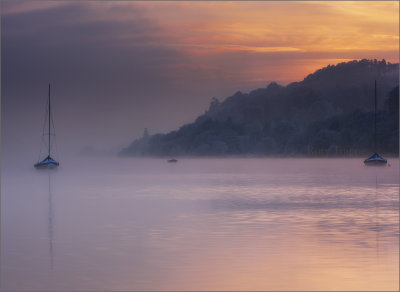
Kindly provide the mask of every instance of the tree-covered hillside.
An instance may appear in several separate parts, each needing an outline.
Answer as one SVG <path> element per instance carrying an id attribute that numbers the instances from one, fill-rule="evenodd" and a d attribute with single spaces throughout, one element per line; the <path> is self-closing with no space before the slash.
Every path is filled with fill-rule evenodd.
<path id="1" fill-rule="evenodd" d="M 136 140 L 130 145 L 119 153 L 123 155 L 144 156 L 213 155 L 241 155 L 245 154 L 266 155 L 359 155 L 369 154 L 373 151 L 374 81 L 377 80 L 377 95 L 378 99 L 377 126 L 378 150 L 383 154 L 398 154 L 399 142 L 399 89 L 398 85 L 399 75 L 399 64 L 392 64 L 375 60 L 363 60 L 343 63 L 323 68 L 309 75 L 302 81 L 283 86 L 273 82 L 266 87 L 255 90 L 247 94 L 239 92 L 221 102 L 217 99 L 213 98 L 207 111 L 193 122 L 167 134 L 157 134 Z"/>

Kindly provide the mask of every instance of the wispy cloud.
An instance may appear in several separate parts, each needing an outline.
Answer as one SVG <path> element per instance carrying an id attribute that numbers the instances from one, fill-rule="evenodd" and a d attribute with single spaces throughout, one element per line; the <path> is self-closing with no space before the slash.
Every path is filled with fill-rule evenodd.
<path id="1" fill-rule="evenodd" d="M 34 111 L 39 113 L 38 102 L 42 96 L 33 92 L 41 92 L 44 83 L 54 82 L 65 97 L 62 101 L 65 114 L 75 117 L 76 128 L 86 124 L 92 136 L 101 136 L 104 129 L 108 129 L 116 142 L 128 132 L 139 136 L 144 128 L 140 126 L 132 130 L 129 125 L 144 125 L 156 131 L 165 131 L 191 120 L 204 110 L 212 96 L 223 98 L 238 90 L 244 91 L 265 85 L 272 80 L 284 83 L 300 80 L 313 71 L 329 64 L 361 58 L 384 58 L 392 62 L 399 62 L 399 2 L 322 1 L 290 2 L 279 1 L 251 2 L 227 2 L 63 1 L 14 1 L 6 0 L 1 2 L 2 12 L 2 38 L 3 100 L 10 115 L 16 119 L 21 113 L 21 104 L 27 105 L 24 120 Z M 176 115 L 176 106 L 186 109 Z M 126 125 L 115 128 L 114 123 Z M 88 122 L 88 111 L 92 116 Z"/>

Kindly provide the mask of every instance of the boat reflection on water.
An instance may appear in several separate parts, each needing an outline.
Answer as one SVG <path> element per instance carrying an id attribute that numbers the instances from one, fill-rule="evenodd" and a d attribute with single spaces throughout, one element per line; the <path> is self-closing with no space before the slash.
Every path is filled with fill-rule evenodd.
<path id="1" fill-rule="evenodd" d="M 375 190 L 375 217 L 376 227 L 375 225 L 376 231 L 376 250 L 377 258 L 379 258 L 379 233 L 380 229 L 379 220 L 379 207 L 378 188 L 378 176 L 376 173 Z"/>
<path id="2" fill-rule="evenodd" d="M 398 288 L 398 221 L 399 217 L 398 196 L 398 159 L 391 158 L 392 167 L 364 167 L 359 158 L 343 159 L 255 159 L 249 158 L 227 159 L 186 159 L 175 168 L 163 159 L 134 159 L 78 157 L 74 160 L 64 159 L 64 167 L 57 170 L 41 171 L 30 170 L 17 175 L 8 168 L 3 175 L 4 207 L 2 237 L 2 289 L 9 291 L 56 291 L 208 290 L 279 290 L 392 291 Z"/>
<path id="3" fill-rule="evenodd" d="M 52 171 L 48 171 L 48 239 L 49 247 L 50 267 L 52 271 L 54 267 L 53 245 L 53 209 L 52 192 L 53 194 L 52 187 L 52 180 L 53 180 L 52 176 L 54 175 Z"/>

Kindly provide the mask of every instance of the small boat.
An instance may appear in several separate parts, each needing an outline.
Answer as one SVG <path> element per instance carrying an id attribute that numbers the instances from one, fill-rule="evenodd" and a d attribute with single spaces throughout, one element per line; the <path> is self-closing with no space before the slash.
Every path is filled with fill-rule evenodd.
<path id="1" fill-rule="evenodd" d="M 375 152 L 372 156 L 364 160 L 364 164 L 367 165 L 386 165 L 387 161 L 387 160 L 382 157 L 377 153 Z"/>
<path id="2" fill-rule="evenodd" d="M 374 114 L 374 154 L 368 158 L 364 160 L 364 164 L 370 166 L 383 166 L 387 164 L 387 160 L 382 157 L 378 154 L 376 148 L 377 150 L 376 125 L 376 114 L 377 102 L 377 98 L 376 79 L 375 81 L 375 87 Z"/>
<path id="3" fill-rule="evenodd" d="M 52 158 L 48 155 L 46 158 L 39 162 L 34 165 L 35 168 L 42 169 L 51 169 L 59 166 L 59 162 L 58 162 Z"/>
<path id="4" fill-rule="evenodd" d="M 170 159 L 166 161 L 169 163 L 175 163 L 179 160 L 175 159 Z"/>
<path id="5" fill-rule="evenodd" d="M 38 169 L 51 169 L 55 168 L 59 166 L 59 162 L 58 162 L 51 157 L 51 109 L 50 90 L 50 85 L 49 83 L 48 98 L 48 154 L 46 158 L 45 158 L 41 161 L 34 164 L 34 167 Z"/>

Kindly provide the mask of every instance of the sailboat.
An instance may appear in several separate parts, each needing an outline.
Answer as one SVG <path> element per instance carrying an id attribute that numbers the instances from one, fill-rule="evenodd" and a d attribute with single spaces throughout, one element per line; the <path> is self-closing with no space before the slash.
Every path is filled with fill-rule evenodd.
<path id="1" fill-rule="evenodd" d="M 51 169 L 55 168 L 59 166 L 59 162 L 58 162 L 52 158 L 50 154 L 51 150 L 51 108 L 50 89 L 50 85 L 49 83 L 48 96 L 48 154 L 46 158 L 45 158 L 41 161 L 34 164 L 34 167 L 38 169 Z"/>
<path id="2" fill-rule="evenodd" d="M 387 164 L 387 160 L 382 157 L 377 153 L 377 149 L 376 126 L 376 114 L 377 102 L 377 98 L 376 79 L 375 81 L 375 97 L 374 116 L 374 154 L 368 158 L 364 160 L 364 164 L 367 165 L 379 166 L 383 166 Z"/>

